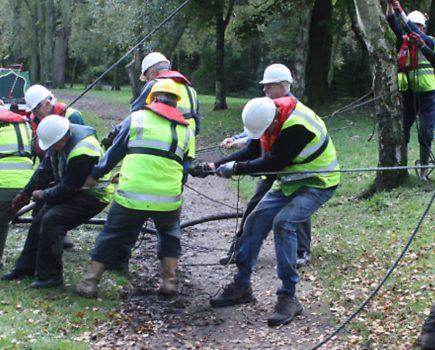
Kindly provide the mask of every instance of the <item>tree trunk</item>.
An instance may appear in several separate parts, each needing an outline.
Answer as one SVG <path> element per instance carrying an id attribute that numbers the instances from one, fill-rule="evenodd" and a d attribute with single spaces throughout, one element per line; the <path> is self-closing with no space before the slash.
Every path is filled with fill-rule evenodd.
<path id="1" fill-rule="evenodd" d="M 302 97 L 305 92 L 305 78 L 309 36 L 309 25 L 315 0 L 301 0 L 297 6 L 298 20 L 298 27 L 301 29 L 295 37 L 297 42 L 296 49 L 294 53 L 294 60 L 293 64 L 290 68 L 294 79 L 293 90 L 297 96 Z"/>
<path id="2" fill-rule="evenodd" d="M 435 34 L 435 2 L 431 0 L 431 4 L 429 16 L 429 20 L 427 32 L 429 35 L 434 36 Z"/>
<path id="3" fill-rule="evenodd" d="M 406 147 L 403 135 L 403 128 L 398 108 L 392 93 L 397 90 L 396 75 L 396 67 L 392 55 L 393 49 L 387 40 L 385 18 L 382 9 L 378 0 L 354 0 L 357 21 L 356 26 L 360 32 L 367 48 L 372 78 L 372 85 L 374 96 L 382 97 L 375 102 L 378 130 L 379 134 L 378 139 L 379 144 L 378 149 L 378 166 L 402 166 L 407 164 Z M 408 174 L 406 170 L 378 172 L 370 192 L 385 189 L 391 189 L 402 184 Z"/>
<path id="4" fill-rule="evenodd" d="M 65 68 L 67 56 L 68 42 L 69 37 L 70 33 L 70 28 L 71 12 L 72 4 L 70 0 L 63 0 L 59 5 L 56 16 L 58 20 L 56 23 L 55 34 L 54 50 L 53 67 L 53 81 L 55 86 L 61 88 L 65 87 Z"/>
<path id="5" fill-rule="evenodd" d="M 316 105 L 329 101 L 330 94 L 328 77 L 331 66 L 332 43 L 331 26 L 333 10 L 331 0 L 316 0 L 314 4 L 311 20 L 309 35 L 309 43 L 306 67 L 306 94 L 309 104 Z"/>
<path id="6" fill-rule="evenodd" d="M 138 47 L 138 49 L 134 51 L 133 58 L 125 67 L 126 68 L 130 84 L 132 91 L 132 97 L 131 102 L 132 102 L 140 95 L 141 89 L 141 85 L 139 82 L 138 77 L 140 76 L 141 70 L 141 57 L 140 50 Z"/>
<path id="7" fill-rule="evenodd" d="M 216 16 L 216 42 L 215 65 L 215 74 L 216 78 L 215 85 L 215 99 L 214 110 L 222 110 L 227 109 L 226 99 L 225 80 L 225 67 L 224 62 L 225 52 L 225 26 L 221 15 Z"/>

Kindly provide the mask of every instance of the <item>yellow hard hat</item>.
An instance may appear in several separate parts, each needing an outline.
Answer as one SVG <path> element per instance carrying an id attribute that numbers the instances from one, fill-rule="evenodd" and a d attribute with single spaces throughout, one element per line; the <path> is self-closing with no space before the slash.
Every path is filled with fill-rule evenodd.
<path id="1" fill-rule="evenodd" d="M 178 102 L 181 98 L 181 95 L 178 87 L 176 83 L 171 79 L 157 79 L 153 86 L 152 87 L 150 92 L 146 100 L 147 104 L 151 103 L 155 93 L 168 93 L 173 95 L 176 96 Z"/>

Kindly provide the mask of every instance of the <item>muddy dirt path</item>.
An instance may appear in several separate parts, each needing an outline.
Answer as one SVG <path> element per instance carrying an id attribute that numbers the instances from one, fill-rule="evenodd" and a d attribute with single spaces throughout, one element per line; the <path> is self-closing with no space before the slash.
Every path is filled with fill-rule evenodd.
<path id="1" fill-rule="evenodd" d="M 328 307 L 321 304 L 322 288 L 316 284 L 316 273 L 310 266 L 301 272 L 301 281 L 298 287 L 298 295 L 305 308 L 304 313 L 288 325 L 278 328 L 268 328 L 266 320 L 273 310 L 276 298 L 275 291 L 279 284 L 275 270 L 275 257 L 272 237 L 267 239 L 261 252 L 253 278 L 253 287 L 257 302 L 252 304 L 216 309 L 210 307 L 209 300 L 221 287 L 230 281 L 235 269 L 234 265 L 225 267 L 218 264 L 219 258 L 225 254 L 236 230 L 236 219 L 209 222 L 186 228 L 182 236 L 183 255 L 180 259 L 177 278 L 178 296 L 164 299 L 157 294 L 159 265 L 156 255 L 156 236 L 146 234 L 131 261 L 131 278 L 122 291 L 122 302 L 110 322 L 101 323 L 91 337 L 90 348 L 96 349 L 308 349 L 333 328 Z M 220 213 L 234 213 L 237 205 L 236 186 L 227 180 L 211 176 L 204 179 L 190 178 L 184 192 L 185 201 L 183 207 L 182 222 Z M 74 106 L 79 109 L 99 114 L 113 125 L 127 115 L 129 109 L 105 104 L 101 109 L 101 102 L 86 96 Z M 198 156 L 204 160 L 218 159 L 219 153 L 202 153 Z M 66 102 L 75 97 L 61 92 L 56 92 L 59 99 Z M 204 194 L 214 200 L 207 199 L 199 194 Z M 240 210 L 244 208 L 244 203 L 239 203 Z"/>

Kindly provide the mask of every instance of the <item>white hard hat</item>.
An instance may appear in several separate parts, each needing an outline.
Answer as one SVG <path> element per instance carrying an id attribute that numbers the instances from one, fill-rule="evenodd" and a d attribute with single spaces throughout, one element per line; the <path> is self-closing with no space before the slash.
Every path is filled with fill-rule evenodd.
<path id="1" fill-rule="evenodd" d="M 45 151 L 63 138 L 67 133 L 70 128 L 70 122 L 65 118 L 58 115 L 53 114 L 46 117 L 42 120 L 38 126 L 37 131 L 38 141 L 40 148 Z"/>
<path id="2" fill-rule="evenodd" d="M 409 20 L 414 23 L 424 26 L 426 26 L 426 18 L 424 14 L 419 11 L 412 11 L 408 16 L 408 20 Z"/>
<path id="3" fill-rule="evenodd" d="M 263 79 L 258 83 L 261 84 L 277 83 L 284 82 L 293 83 L 293 79 L 290 71 L 288 67 L 282 64 L 272 64 L 267 67 L 264 72 Z"/>
<path id="4" fill-rule="evenodd" d="M 162 54 L 158 52 L 152 52 L 147 55 L 146 55 L 142 61 L 141 68 L 141 73 L 140 80 L 142 81 L 146 81 L 145 74 L 146 71 L 151 67 L 158 63 L 163 62 L 170 64 L 170 61 Z"/>
<path id="5" fill-rule="evenodd" d="M 27 110 L 30 111 L 34 110 L 38 105 L 40 103 L 46 99 L 50 97 L 53 97 L 53 95 L 48 89 L 41 85 L 37 84 L 36 85 L 32 85 L 26 92 L 24 98 L 25 96 L 26 107 L 27 105 Z"/>
<path id="6" fill-rule="evenodd" d="M 276 106 L 272 99 L 268 97 L 261 97 L 259 98 L 255 98 L 249 101 L 244 107 L 242 113 L 242 118 L 244 126 L 244 129 L 250 138 L 255 139 L 259 139 L 264 133 L 274 120 L 276 112 Z"/>

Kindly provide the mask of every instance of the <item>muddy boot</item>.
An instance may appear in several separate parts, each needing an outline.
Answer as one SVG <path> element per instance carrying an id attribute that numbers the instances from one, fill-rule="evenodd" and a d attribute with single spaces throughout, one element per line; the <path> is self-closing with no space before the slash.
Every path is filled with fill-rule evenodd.
<path id="1" fill-rule="evenodd" d="M 99 286 L 98 286 L 102 275 L 105 269 L 105 265 L 99 262 L 93 261 L 91 258 L 88 263 L 88 269 L 85 275 L 76 286 L 75 290 L 76 294 L 83 296 L 87 298 L 97 298 L 98 296 Z"/>
<path id="2" fill-rule="evenodd" d="M 175 280 L 177 264 L 177 258 L 173 257 L 164 257 L 161 261 L 161 283 L 157 293 L 167 296 L 171 296 L 176 293 L 176 289 Z"/>
<path id="3" fill-rule="evenodd" d="M 292 321 L 294 317 L 301 314 L 303 310 L 302 306 L 296 297 L 291 298 L 290 296 L 284 295 L 278 295 L 278 300 L 273 314 L 268 319 L 268 326 L 273 327 L 286 324 Z"/>
<path id="4" fill-rule="evenodd" d="M 430 149 L 426 146 L 424 145 L 420 145 L 420 163 L 422 166 L 430 164 L 429 163 L 430 153 Z M 425 182 L 430 180 L 429 179 L 428 175 L 431 169 L 427 168 L 425 169 L 421 169 L 421 172 L 419 177 L 420 181 L 421 181 Z"/>
<path id="5" fill-rule="evenodd" d="M 209 300 L 212 307 L 222 307 L 229 306 L 251 302 L 255 300 L 251 286 L 244 288 L 239 287 L 233 282 L 226 286 L 219 294 Z"/>
<path id="6" fill-rule="evenodd" d="M 429 315 L 425 321 L 422 328 L 422 331 L 420 339 L 420 344 L 422 349 L 425 350 L 435 350 L 435 304 L 433 304 Z"/>
<path id="7" fill-rule="evenodd" d="M 238 241 L 238 237 L 235 237 L 227 253 L 227 255 L 219 260 L 219 263 L 222 265 L 234 264 L 235 262 L 236 249 Z"/>
<path id="8" fill-rule="evenodd" d="M 0 226 L 0 268 L 4 267 L 3 266 L 3 262 L 2 261 L 4 249 L 5 248 L 8 231 L 8 227 L 7 225 L 4 225 Z"/>

